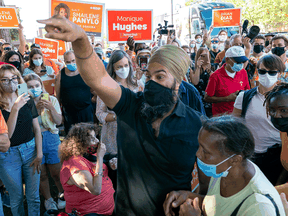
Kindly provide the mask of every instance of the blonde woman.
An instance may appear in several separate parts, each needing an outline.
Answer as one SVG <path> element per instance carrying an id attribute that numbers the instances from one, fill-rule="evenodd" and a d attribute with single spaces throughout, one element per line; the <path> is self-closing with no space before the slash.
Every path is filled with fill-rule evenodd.
<path id="1" fill-rule="evenodd" d="M 60 209 L 64 209 L 66 204 L 64 199 L 63 190 L 62 186 L 60 182 L 60 172 L 61 168 L 60 159 L 58 155 L 58 148 L 61 142 L 58 134 L 59 130 L 57 129 L 56 125 L 60 125 L 62 120 L 62 116 L 60 106 L 57 98 L 53 96 L 49 96 L 46 92 L 40 77 L 35 74 L 29 74 L 24 77 L 24 79 L 27 84 L 29 94 L 33 98 L 39 115 L 38 120 L 40 126 L 43 139 L 42 141 L 43 155 L 42 163 L 41 167 L 40 186 L 40 190 L 45 199 L 44 205 L 47 210 L 53 209 L 55 210 Z M 51 196 L 48 178 L 48 170 L 57 187 L 59 193 L 57 203 L 55 202 Z M 41 97 L 46 95 L 44 94 L 46 93 L 47 98 Z"/>
<path id="2" fill-rule="evenodd" d="M 17 89 L 17 85 L 23 82 L 20 72 L 13 66 L 9 65 L 2 65 L 0 68 L 0 108 L 8 126 L 8 135 L 10 139 L 11 146 L 7 152 L 5 153 L 0 152 L 0 177 L 9 192 L 10 196 L 11 210 L 13 215 L 25 215 L 23 201 L 24 198 L 22 176 L 24 176 L 25 186 L 25 193 L 28 205 L 28 215 L 40 215 L 40 198 L 39 194 L 40 172 L 40 168 L 43 154 L 42 153 L 42 141 L 41 130 L 37 119 L 38 115 L 36 107 L 33 101 L 26 94 L 18 95 Z"/>

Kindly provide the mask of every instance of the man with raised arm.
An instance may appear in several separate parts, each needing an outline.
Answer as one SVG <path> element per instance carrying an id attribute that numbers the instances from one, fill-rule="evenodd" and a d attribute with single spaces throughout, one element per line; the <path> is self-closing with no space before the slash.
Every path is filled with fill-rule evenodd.
<path id="1" fill-rule="evenodd" d="M 73 47 L 79 72 L 83 79 L 102 100 L 111 109 L 117 114 L 118 134 L 117 138 L 118 148 L 118 172 L 116 202 L 116 215 L 127 216 L 164 216 L 164 211 L 162 206 L 167 193 L 173 190 L 191 190 L 191 175 L 198 145 L 197 136 L 201 127 L 200 114 L 182 103 L 177 97 L 180 84 L 189 67 L 190 59 L 186 52 L 180 48 L 169 45 L 161 47 L 150 59 L 146 76 L 145 90 L 136 94 L 120 85 L 109 76 L 101 61 L 93 50 L 83 29 L 70 21 L 59 16 L 55 16 L 47 20 L 37 21 L 46 25 L 46 37 L 71 42 Z"/>

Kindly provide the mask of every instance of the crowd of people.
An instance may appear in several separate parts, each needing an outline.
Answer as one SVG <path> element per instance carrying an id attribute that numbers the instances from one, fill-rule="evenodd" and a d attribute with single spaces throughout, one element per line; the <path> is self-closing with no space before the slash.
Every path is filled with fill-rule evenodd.
<path id="1" fill-rule="evenodd" d="M 47 38 L 58 39 L 72 43 L 72 49 L 63 54 L 63 61 L 45 59 L 40 44 L 27 45 L 23 34 L 23 26 L 19 25 L 20 46 L 14 50 L 11 44 L 1 40 L 0 79 L 0 188 L 1 195 L 0 215 L 4 215 L 3 205 L 10 207 L 14 216 L 25 216 L 24 193 L 26 198 L 29 216 L 40 215 L 40 194 L 44 197 L 45 215 L 57 215 L 59 210 L 76 215 L 125 215 L 129 216 L 138 215 L 194 216 L 207 215 L 288 215 L 288 151 L 288 65 L 287 60 L 288 40 L 284 35 L 264 34 L 251 39 L 240 34 L 229 35 L 224 29 L 215 36 L 210 36 L 213 28 L 195 36 L 188 44 L 183 44 L 170 31 L 165 39 L 161 34 L 155 42 L 149 44 L 137 42 L 130 36 L 125 43 L 121 43 L 115 48 L 105 48 L 103 43 L 90 42 L 84 30 L 61 15 L 39 22 L 46 25 Z M 191 189 L 192 172 L 196 166 L 199 186 Z M 57 188 L 58 194 L 56 198 L 51 195 L 48 172 Z M 63 132 L 59 126 L 64 125 Z"/>

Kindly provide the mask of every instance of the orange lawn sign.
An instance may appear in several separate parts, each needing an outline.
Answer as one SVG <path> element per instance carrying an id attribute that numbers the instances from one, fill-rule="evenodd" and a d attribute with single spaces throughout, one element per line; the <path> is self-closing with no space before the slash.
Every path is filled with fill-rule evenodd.
<path id="1" fill-rule="evenodd" d="M 0 28 L 18 28 L 19 22 L 18 17 L 16 13 L 16 8 L 8 7 L 0 7 Z"/>
<path id="2" fill-rule="evenodd" d="M 108 39 L 108 43 L 119 43 L 123 42 L 127 40 L 129 36 L 133 36 L 135 41 L 140 42 L 153 42 L 153 31 L 152 33 L 153 25 L 153 10 L 107 10 L 107 22 L 108 26 L 107 31 Z"/>
<path id="3" fill-rule="evenodd" d="M 240 26 L 241 24 L 241 8 L 234 8 L 232 9 L 221 9 L 213 10 L 212 15 L 212 24 L 214 28 L 219 27 L 229 27 Z"/>
<path id="4" fill-rule="evenodd" d="M 38 44 L 42 47 L 41 48 L 44 58 L 51 59 L 58 59 L 58 47 L 59 42 L 55 40 L 40 38 L 35 38 L 34 41 L 34 43 Z"/>
<path id="5" fill-rule="evenodd" d="M 96 37 L 103 37 L 102 31 L 103 25 L 103 14 L 105 3 L 88 3 L 77 0 L 77 2 L 72 0 L 50 0 L 50 15 L 52 16 L 58 14 L 64 16 L 74 23 L 78 25 L 86 31 L 87 35 L 93 35 Z"/>

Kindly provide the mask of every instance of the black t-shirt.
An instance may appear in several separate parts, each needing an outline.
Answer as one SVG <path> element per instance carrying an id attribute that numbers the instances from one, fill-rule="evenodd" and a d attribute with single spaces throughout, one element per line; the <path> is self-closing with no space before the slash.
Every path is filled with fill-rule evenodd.
<path id="1" fill-rule="evenodd" d="M 200 113 L 185 105 L 179 100 L 171 115 L 167 117 L 162 121 L 158 137 L 155 138 L 151 124 L 147 123 L 140 113 L 140 108 L 144 100 L 143 92 L 134 93 L 121 85 L 122 93 L 121 99 L 113 109 L 117 115 L 117 128 L 118 162 L 118 169 L 116 201 L 116 215 L 127 216 L 164 216 L 163 204 L 168 193 L 174 190 L 191 190 L 191 175 L 195 160 L 195 156 L 199 146 L 197 138 L 201 126 Z"/>
<path id="2" fill-rule="evenodd" d="M 214 63 L 215 59 L 217 55 L 218 54 L 222 51 L 219 50 L 218 52 L 215 52 L 211 50 L 210 51 L 211 60 L 210 58 L 211 61 L 209 62 Z"/>
<path id="3" fill-rule="evenodd" d="M 18 115 L 16 126 L 13 134 L 10 140 L 11 146 L 17 146 L 24 143 L 31 141 L 34 138 L 33 125 L 32 123 L 33 119 L 38 117 L 38 113 L 33 99 L 31 97 L 30 100 L 19 110 Z M 2 109 L 2 113 L 6 122 L 7 122 L 10 114 L 11 113 L 7 111 Z"/>

